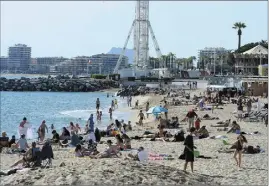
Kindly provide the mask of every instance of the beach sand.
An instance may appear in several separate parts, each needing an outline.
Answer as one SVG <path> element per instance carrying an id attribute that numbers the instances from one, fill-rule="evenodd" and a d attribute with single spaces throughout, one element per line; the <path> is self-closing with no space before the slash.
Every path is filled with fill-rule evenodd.
<path id="1" fill-rule="evenodd" d="M 150 161 L 146 164 L 142 164 L 126 158 L 128 152 L 123 152 L 120 158 L 103 159 L 77 158 L 74 157 L 74 148 L 67 148 L 63 149 L 53 146 L 55 159 L 51 168 L 32 170 L 25 170 L 12 175 L 1 177 L 1 184 L 5 184 L 54 185 L 79 185 L 77 184 L 87 185 L 102 184 L 102 183 L 115 185 L 128 184 L 132 185 L 143 184 L 159 185 L 172 184 L 178 185 L 182 184 L 231 185 L 267 185 L 268 181 L 268 155 L 267 128 L 263 123 L 253 122 L 239 122 L 243 132 L 251 132 L 258 131 L 262 134 L 256 135 L 245 135 L 248 141 L 248 145 L 258 145 L 265 150 L 265 153 L 253 154 L 243 154 L 242 161 L 242 168 L 238 168 L 233 157 L 233 153 L 219 153 L 216 151 L 225 146 L 220 139 L 203 139 L 195 140 L 194 142 L 201 155 L 213 157 L 218 157 L 215 159 L 195 159 L 194 166 L 194 173 L 191 173 L 189 166 L 187 169 L 188 173 L 183 171 L 184 160 L 177 159 L 183 151 L 184 147 L 182 142 L 167 142 L 143 140 L 132 140 L 132 147 L 135 148 L 142 146 L 148 151 L 153 153 L 170 154 L 176 159 L 172 160 L 158 160 Z M 230 119 L 235 119 L 231 113 L 236 109 L 236 105 L 229 104 L 225 106 L 223 110 L 214 110 L 214 114 L 210 111 L 196 111 L 201 118 L 206 113 L 214 117 L 219 117 L 220 121 Z M 129 136 L 142 135 L 146 129 L 157 133 L 157 123 L 151 115 L 145 122 L 144 127 L 135 126 L 133 131 L 127 133 Z M 209 127 L 214 124 L 219 120 L 202 120 L 201 124 L 206 126 L 211 135 L 227 135 L 229 144 L 235 142 L 237 134 L 226 134 L 226 132 L 218 132 L 216 128 Z M 159 105 L 164 96 L 149 95 L 133 97 L 133 102 L 138 99 L 145 113 L 145 104 L 148 100 L 151 106 Z M 188 109 L 195 107 L 192 105 L 187 106 L 181 106 L 169 107 L 169 117 L 178 116 L 180 120 L 184 118 Z M 19 159 L 19 155 L 1 154 L 1 170 L 8 170 L 9 166 Z M 138 109 L 120 108 L 120 111 L 132 113 L 130 120 L 133 124 L 138 121 Z M 103 151 L 107 145 L 99 143 L 98 150 Z M 114 138 L 102 138 L 101 142 L 110 139 L 115 142 Z M 173 129 L 166 129 L 173 134 L 177 130 Z M 192 91 L 192 94 L 198 94 L 198 91 Z M 187 125 L 182 125 L 186 132 Z"/>

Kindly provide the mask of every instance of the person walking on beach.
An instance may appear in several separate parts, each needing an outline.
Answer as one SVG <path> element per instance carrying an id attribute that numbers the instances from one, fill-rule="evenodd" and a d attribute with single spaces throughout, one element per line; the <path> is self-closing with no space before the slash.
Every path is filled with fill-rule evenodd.
<path id="1" fill-rule="evenodd" d="M 247 139 L 241 134 L 237 137 L 237 140 L 234 145 L 235 145 L 235 149 L 236 147 L 234 154 L 234 158 L 236 162 L 238 167 L 241 167 L 242 154 L 243 146 L 244 143 L 247 143 Z M 237 156 L 238 154 L 238 158 L 237 160 Z"/>
<path id="2" fill-rule="evenodd" d="M 112 100 L 111 104 L 111 108 L 114 112 L 115 108 L 115 105 L 114 100 Z"/>
<path id="3" fill-rule="evenodd" d="M 43 120 L 40 126 L 38 131 L 39 133 L 40 140 L 42 143 L 45 138 L 45 131 L 46 129 L 48 134 L 48 129 L 46 125 L 46 121 L 44 120 Z"/>
<path id="4" fill-rule="evenodd" d="M 96 109 L 99 110 L 100 106 L 100 102 L 99 98 L 97 98 L 96 103 Z"/>
<path id="5" fill-rule="evenodd" d="M 129 99 L 129 106 L 132 107 L 132 96 L 129 96 L 128 101 Z"/>
<path id="6" fill-rule="evenodd" d="M 149 102 L 147 102 L 146 105 L 146 113 L 149 109 Z M 148 119 L 149 115 L 147 112 L 147 117 Z"/>
<path id="7" fill-rule="evenodd" d="M 194 148 L 197 148 L 194 146 L 193 135 L 196 129 L 193 126 L 192 128 L 191 126 L 189 135 L 186 136 L 184 143 L 185 149 L 184 147 L 185 162 L 184 167 L 184 171 L 186 171 L 188 163 L 190 162 L 191 170 L 193 173 L 194 157 Z"/>
<path id="8" fill-rule="evenodd" d="M 139 125 L 142 126 L 143 126 L 143 120 L 145 117 L 143 112 L 142 111 L 141 109 L 139 115 L 138 113 L 139 121 Z"/>
<path id="9" fill-rule="evenodd" d="M 118 108 L 118 104 L 117 99 L 114 100 L 115 108 Z"/>
<path id="10" fill-rule="evenodd" d="M 111 107 L 109 108 L 110 120 L 112 120 L 112 113 L 113 111 Z"/>
<path id="11" fill-rule="evenodd" d="M 167 101 L 164 101 L 164 103 L 165 103 L 163 108 L 167 109 L 167 112 L 165 112 L 165 119 L 168 120 L 168 106 Z"/>
<path id="12" fill-rule="evenodd" d="M 194 109 L 192 109 L 187 113 L 186 118 L 188 118 L 189 125 L 189 129 L 191 129 L 191 127 L 194 127 L 194 121 L 196 116 L 197 119 L 198 115 L 195 113 Z"/>

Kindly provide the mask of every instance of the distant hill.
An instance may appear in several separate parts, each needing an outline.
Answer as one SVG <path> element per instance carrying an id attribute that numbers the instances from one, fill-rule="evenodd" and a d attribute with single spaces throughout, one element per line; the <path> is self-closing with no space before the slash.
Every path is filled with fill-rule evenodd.
<path id="1" fill-rule="evenodd" d="M 126 48 L 125 52 L 125 56 L 127 56 L 129 60 L 129 63 L 132 64 L 133 62 L 134 54 L 133 49 L 128 49 Z M 120 48 L 112 47 L 111 50 L 106 54 L 121 54 L 122 50 L 122 48 Z"/>

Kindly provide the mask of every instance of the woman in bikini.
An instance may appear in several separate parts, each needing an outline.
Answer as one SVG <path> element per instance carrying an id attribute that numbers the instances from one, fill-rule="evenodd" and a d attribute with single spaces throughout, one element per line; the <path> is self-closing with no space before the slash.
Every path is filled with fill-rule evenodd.
<path id="1" fill-rule="evenodd" d="M 237 137 L 237 140 L 234 145 L 235 145 L 236 148 L 234 154 L 234 159 L 236 160 L 237 166 L 241 167 L 242 154 L 243 146 L 244 143 L 247 143 L 247 139 L 241 134 Z M 238 154 L 238 158 L 237 160 L 237 156 Z"/>
<path id="2" fill-rule="evenodd" d="M 40 139 L 40 140 L 42 143 L 45 138 L 45 131 L 46 129 L 48 134 L 48 129 L 46 125 L 46 121 L 44 120 L 43 120 L 40 126 L 38 131 Z"/>

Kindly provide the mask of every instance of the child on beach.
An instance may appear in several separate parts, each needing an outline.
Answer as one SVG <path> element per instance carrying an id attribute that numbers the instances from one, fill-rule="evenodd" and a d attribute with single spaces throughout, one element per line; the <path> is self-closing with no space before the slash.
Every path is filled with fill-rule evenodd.
<path id="1" fill-rule="evenodd" d="M 196 130 L 199 130 L 200 129 L 200 125 L 201 121 L 199 117 L 198 117 L 195 122 L 195 126 Z"/>
<path id="2" fill-rule="evenodd" d="M 234 145 L 235 145 L 235 149 L 236 147 L 234 154 L 234 158 L 236 162 L 238 167 L 241 167 L 242 154 L 243 146 L 244 143 L 247 143 L 247 139 L 241 134 L 237 137 L 237 140 Z M 237 156 L 238 154 L 238 158 L 237 160 Z"/>

